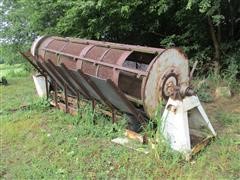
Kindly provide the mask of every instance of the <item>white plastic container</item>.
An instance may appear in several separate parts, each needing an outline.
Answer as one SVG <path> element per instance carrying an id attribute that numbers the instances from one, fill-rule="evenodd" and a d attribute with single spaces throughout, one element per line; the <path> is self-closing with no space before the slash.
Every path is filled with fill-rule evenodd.
<path id="1" fill-rule="evenodd" d="M 43 97 L 47 95 L 45 77 L 41 75 L 38 74 L 36 75 L 31 76 L 33 77 L 34 82 L 37 92 L 37 93 L 39 97 Z M 48 90 L 49 88 L 49 82 L 47 84 L 48 86 Z"/>

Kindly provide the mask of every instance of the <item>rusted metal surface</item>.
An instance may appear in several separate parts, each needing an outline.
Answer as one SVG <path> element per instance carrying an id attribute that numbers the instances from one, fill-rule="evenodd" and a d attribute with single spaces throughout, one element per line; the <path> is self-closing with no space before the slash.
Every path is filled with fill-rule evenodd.
<path id="1" fill-rule="evenodd" d="M 125 136 L 131 139 L 138 141 L 143 144 L 144 143 L 144 139 L 143 136 L 135 132 L 130 130 L 126 130 L 125 132 Z"/>
<path id="2" fill-rule="evenodd" d="M 144 116 L 146 115 L 150 118 L 154 117 L 159 105 L 181 89 L 185 90 L 188 85 L 189 80 L 188 61 L 185 55 L 178 49 L 169 49 L 153 48 L 97 41 L 70 38 L 50 37 L 41 37 L 34 42 L 31 49 L 31 54 L 23 54 L 34 67 L 41 73 L 49 77 L 52 81 L 52 85 L 55 93 L 59 88 L 65 93 L 66 101 L 68 101 L 67 97 L 71 96 L 77 99 L 83 98 L 92 101 L 94 109 L 96 101 L 107 105 L 112 112 L 113 121 L 115 121 L 115 113 L 116 109 L 130 115 L 143 124 L 145 123 Z M 58 103 L 55 94 L 55 103 Z M 68 105 L 64 108 L 68 111 Z"/>
<path id="3" fill-rule="evenodd" d="M 151 68 L 146 80 L 146 83 L 144 88 L 143 93 L 144 108 L 147 113 L 149 117 L 154 117 L 155 113 L 159 106 L 164 103 L 162 100 L 167 100 L 171 92 L 167 92 L 171 89 L 168 88 L 170 83 L 174 84 L 174 86 L 188 86 L 189 80 L 188 60 L 187 60 L 186 56 L 177 49 L 169 49 L 162 52 L 162 53 L 151 66 Z"/>
<path id="4" fill-rule="evenodd" d="M 67 92 L 68 89 L 66 84 L 64 82 L 64 90 L 65 104 L 65 112 L 68 112 L 69 111 L 68 104 L 68 90 Z"/>
<path id="5" fill-rule="evenodd" d="M 77 99 L 73 97 L 68 97 L 68 101 L 70 105 L 69 108 L 69 113 L 73 115 L 77 115 L 78 113 L 78 108 Z M 62 110 L 65 111 L 65 107 L 64 96 L 65 95 L 60 92 L 57 92 L 56 95 L 58 100 L 62 102 L 56 102 L 60 105 L 58 107 L 56 104 L 55 99 L 51 101 L 50 102 L 52 106 L 57 107 Z M 96 108 L 95 106 L 95 111 L 99 113 L 102 113 L 107 116 L 112 117 L 112 112 L 110 112 L 110 110 L 106 108 L 104 109 L 101 108 L 101 106 L 97 106 Z M 115 112 L 115 121 L 121 119 L 122 115 L 120 112 L 116 111 Z M 80 109 L 81 107 L 86 105 L 88 101 L 85 101 L 85 99 L 80 99 L 79 102 Z M 54 92 L 52 92 L 51 95 L 54 96 L 55 96 Z M 96 104 L 95 105 L 96 107 Z"/>
<path id="6" fill-rule="evenodd" d="M 86 88 L 82 85 L 81 81 L 72 74 L 64 64 L 61 64 L 61 68 L 63 72 L 68 77 L 69 81 L 73 81 L 72 82 L 77 90 L 78 90 L 80 94 L 81 94 L 87 99 L 91 99 L 91 97 L 89 93 Z"/>

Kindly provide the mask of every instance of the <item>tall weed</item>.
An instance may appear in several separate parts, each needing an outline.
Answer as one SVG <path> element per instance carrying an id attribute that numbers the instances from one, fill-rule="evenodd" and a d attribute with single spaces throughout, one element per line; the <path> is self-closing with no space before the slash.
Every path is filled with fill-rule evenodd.
<path id="1" fill-rule="evenodd" d="M 238 90 L 240 86 L 240 82 L 237 78 L 238 72 L 239 74 L 238 68 L 239 68 L 237 64 L 233 62 L 231 62 L 226 69 L 224 69 L 221 73 L 217 74 L 210 72 L 210 73 L 207 78 L 211 84 L 214 88 L 222 86 L 226 86 L 236 91 L 237 90 Z"/>
<path id="2" fill-rule="evenodd" d="M 240 87 L 240 83 L 237 78 L 237 74 L 239 73 L 238 68 L 239 70 L 238 64 L 237 64 L 233 62 L 231 62 L 228 67 L 228 68 L 223 71 L 223 79 L 227 84 L 230 88 L 234 89 L 238 89 Z"/>

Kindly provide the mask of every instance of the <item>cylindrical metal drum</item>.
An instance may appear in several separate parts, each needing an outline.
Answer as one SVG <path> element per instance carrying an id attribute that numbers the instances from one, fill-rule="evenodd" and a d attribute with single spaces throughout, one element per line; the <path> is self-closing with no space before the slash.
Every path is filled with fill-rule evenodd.
<path id="1" fill-rule="evenodd" d="M 170 96 L 169 91 L 169 86 L 172 84 L 179 86 L 187 86 L 189 81 L 189 75 L 188 60 L 186 56 L 183 52 L 176 48 L 168 49 L 154 48 L 105 42 L 72 38 L 48 37 L 39 37 L 33 44 L 31 50 L 32 55 L 40 62 L 47 61 L 49 60 L 57 66 L 63 63 L 68 68 L 74 70 L 80 69 L 84 73 L 102 79 L 111 79 L 115 84 L 126 96 L 128 100 L 139 106 L 142 106 L 149 117 L 152 118 L 157 110 L 159 104 Z"/>

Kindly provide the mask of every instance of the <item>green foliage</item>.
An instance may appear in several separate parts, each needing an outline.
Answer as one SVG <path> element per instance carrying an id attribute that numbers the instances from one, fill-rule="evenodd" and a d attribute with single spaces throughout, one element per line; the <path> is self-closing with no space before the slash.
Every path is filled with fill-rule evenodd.
<path id="1" fill-rule="evenodd" d="M 4 44 L 4 43 L 0 45 L 0 49 L 1 59 L 2 62 L 8 64 L 12 65 L 13 64 L 17 64 L 25 62 L 27 60 L 24 60 L 20 53 L 19 54 L 20 49 L 14 45 Z"/>
<path id="2" fill-rule="evenodd" d="M 29 73 L 28 68 L 27 70 L 24 64 L 16 64 L 12 65 L 6 64 L 0 64 L 0 77 L 5 76 L 8 78 L 11 77 L 23 77 L 29 75 Z"/>
<path id="3" fill-rule="evenodd" d="M 216 26 L 219 26 L 221 22 L 223 22 L 225 18 L 223 15 L 213 15 L 212 18 L 213 21 Z"/>
<path id="4" fill-rule="evenodd" d="M 0 60 L 10 64 L 21 61 L 16 49 L 27 50 L 23 47 L 29 47 L 33 40 L 39 35 L 54 35 L 85 38 L 143 45 L 161 47 L 182 47 L 191 60 L 189 61 L 200 60 L 199 74 L 203 75 L 210 70 L 214 68 L 215 55 L 216 51 L 220 51 L 219 63 L 222 70 L 227 69 L 229 64 L 225 61 L 236 54 L 240 50 L 239 39 L 240 37 L 239 14 L 240 1 L 236 0 L 227 1 L 225 0 L 185 0 L 181 1 L 165 0 L 141 1 L 137 0 L 123 1 L 97 0 L 46 0 L 42 1 L 28 0 L 17 0 L 13 1 L 4 1 L 1 5 L 1 30 L 0 38 L 3 42 L 4 48 L 1 47 L 2 59 Z M 213 28 L 212 32 L 216 37 L 217 41 L 213 43 L 213 37 L 210 32 L 210 25 L 212 22 Z M 215 43 L 219 44 L 220 50 L 214 49 Z M 240 61 L 235 61 L 238 66 Z M 236 59 L 239 59 L 239 52 Z"/>
<path id="5" fill-rule="evenodd" d="M 213 100 L 213 95 L 211 93 L 210 86 L 207 80 L 203 80 L 199 82 L 196 88 L 196 92 L 200 100 L 204 102 L 212 102 Z"/>
<path id="6" fill-rule="evenodd" d="M 239 93 L 239 89 L 240 85 L 237 76 L 239 72 L 239 68 L 238 64 L 236 64 L 233 60 L 225 70 L 223 70 L 221 74 L 216 74 L 212 72 L 210 72 L 207 78 L 207 82 L 210 82 L 210 85 L 212 89 L 223 86 L 226 86 L 230 88 L 231 90 L 232 91 L 237 93 L 238 91 Z M 206 90 L 205 92 L 207 92 Z M 209 89 L 209 86 L 208 87 Z M 204 90 L 203 91 L 204 93 Z"/>
<path id="7" fill-rule="evenodd" d="M 41 97 L 43 98 L 39 98 L 36 100 L 30 105 L 32 109 L 37 109 L 35 108 L 40 109 L 46 109 L 50 107 L 50 102 L 45 98 L 47 97 Z"/>
<path id="8" fill-rule="evenodd" d="M 235 113 L 229 113 L 219 112 L 216 117 L 219 121 L 220 122 L 225 125 L 229 125 L 234 123 L 236 122 L 240 122 L 240 118 L 239 114 Z"/>
<path id="9" fill-rule="evenodd" d="M 230 63 L 227 69 L 224 70 L 222 74 L 223 80 L 224 81 L 225 81 L 230 88 L 235 89 L 239 89 L 240 85 L 237 79 L 237 75 L 239 72 L 239 65 L 237 64 L 233 61 L 231 62 Z"/>

